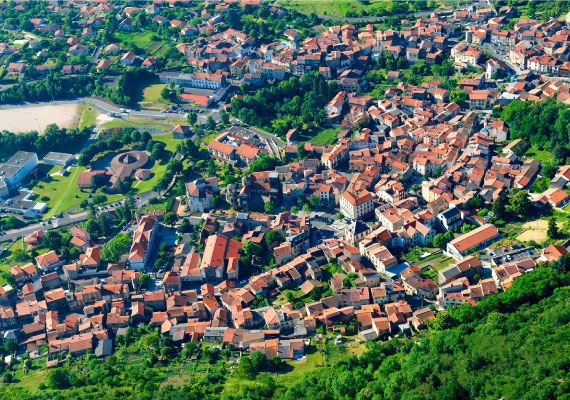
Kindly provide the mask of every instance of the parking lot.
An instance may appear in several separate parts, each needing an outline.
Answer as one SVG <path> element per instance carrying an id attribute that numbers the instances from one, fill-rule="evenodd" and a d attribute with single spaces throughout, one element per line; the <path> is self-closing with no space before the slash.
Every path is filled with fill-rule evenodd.
<path id="1" fill-rule="evenodd" d="M 518 244 L 511 247 L 505 247 L 499 249 L 489 250 L 481 256 L 481 261 L 489 263 L 493 265 L 499 265 L 503 263 L 517 261 L 521 261 L 536 257 L 540 254 L 537 249 L 533 247 L 526 247 L 522 244 Z"/>

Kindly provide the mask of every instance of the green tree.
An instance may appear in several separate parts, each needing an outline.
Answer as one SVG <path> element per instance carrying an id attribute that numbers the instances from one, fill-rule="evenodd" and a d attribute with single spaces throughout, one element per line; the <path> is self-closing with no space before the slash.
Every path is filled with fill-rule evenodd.
<path id="1" fill-rule="evenodd" d="M 274 212 L 275 208 L 275 206 L 273 202 L 271 201 L 269 201 L 264 204 L 264 209 L 265 213 L 269 214 Z"/>
<path id="2" fill-rule="evenodd" d="M 559 236 L 559 230 L 557 226 L 556 222 L 554 218 L 551 218 L 548 223 L 547 236 L 551 239 L 557 239 Z"/>
<path id="3" fill-rule="evenodd" d="M 207 129 L 211 131 L 215 129 L 216 127 L 216 123 L 212 116 L 210 114 L 207 118 L 206 123 Z"/>
<path id="4" fill-rule="evenodd" d="M 144 274 L 144 273 L 140 275 L 138 281 L 139 288 L 144 289 L 146 289 L 148 286 L 151 280 L 150 276 L 148 274 Z"/>
<path id="5" fill-rule="evenodd" d="M 450 90 L 449 98 L 450 102 L 454 102 L 463 108 L 465 107 L 467 98 L 467 95 L 465 91 L 460 89 Z"/>
<path id="6" fill-rule="evenodd" d="M 531 203 L 527 192 L 523 190 L 518 190 L 515 194 L 511 196 L 509 201 L 510 207 L 511 212 L 518 216 L 523 216 L 525 215 L 530 211 Z"/>
<path id="7" fill-rule="evenodd" d="M 263 248 L 259 245 L 255 243 L 248 240 L 243 244 L 242 249 L 243 251 L 246 256 L 251 259 L 252 255 L 258 255 L 262 254 L 263 250 Z"/>
<path id="8" fill-rule="evenodd" d="M 190 125 L 195 125 L 197 121 L 198 117 L 197 113 L 193 112 L 189 112 L 187 116 L 187 120 Z"/>
<path id="9" fill-rule="evenodd" d="M 174 226 L 177 221 L 178 218 L 176 214 L 172 212 L 169 212 L 165 214 L 163 218 L 163 222 L 167 225 Z"/>
<path id="10" fill-rule="evenodd" d="M 49 386 L 55 389 L 66 389 L 71 386 L 71 382 L 69 369 L 65 368 L 57 368 L 48 372 L 47 377 L 47 381 Z"/>
<path id="11" fill-rule="evenodd" d="M 126 253 L 130 244 L 130 240 L 129 236 L 123 233 L 120 233 L 104 245 L 101 250 L 101 259 L 108 262 L 118 262 L 121 257 Z"/>
<path id="12" fill-rule="evenodd" d="M 268 246 L 281 244 L 280 243 L 284 240 L 281 234 L 277 231 L 273 230 L 270 230 L 266 233 L 265 238 L 266 242 Z"/>
<path id="13" fill-rule="evenodd" d="M 308 200 L 311 207 L 314 207 L 312 208 L 318 207 L 319 203 L 319 198 L 317 196 L 313 195 L 311 195 Z"/>

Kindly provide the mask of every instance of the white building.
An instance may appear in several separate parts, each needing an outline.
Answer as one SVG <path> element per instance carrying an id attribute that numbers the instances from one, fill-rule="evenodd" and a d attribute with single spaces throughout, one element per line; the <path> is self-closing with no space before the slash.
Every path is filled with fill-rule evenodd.
<path id="1" fill-rule="evenodd" d="M 357 220 L 374 212 L 374 202 L 372 194 L 366 190 L 362 190 L 357 194 L 347 191 L 343 192 L 340 198 L 340 207 L 341 211 L 345 216 Z"/>
<path id="2" fill-rule="evenodd" d="M 200 179 L 186 184 L 186 191 L 188 199 L 188 209 L 193 212 L 206 212 L 212 208 L 212 200 L 214 195 L 219 193 L 219 190 L 217 176 L 205 179 Z"/>

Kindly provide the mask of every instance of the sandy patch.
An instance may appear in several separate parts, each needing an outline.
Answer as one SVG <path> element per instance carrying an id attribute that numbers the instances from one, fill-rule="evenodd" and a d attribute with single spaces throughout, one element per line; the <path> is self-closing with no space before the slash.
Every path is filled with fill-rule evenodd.
<path id="1" fill-rule="evenodd" d="M 16 133 L 28 132 L 41 129 L 42 133 L 48 124 L 56 123 L 59 127 L 72 128 L 77 121 L 77 117 L 78 103 L 68 103 L 70 104 L 50 105 L 38 106 L 18 107 L 0 110 L 0 131 L 5 130 Z"/>
<path id="2" fill-rule="evenodd" d="M 106 122 L 114 120 L 114 118 L 109 116 L 110 115 L 104 114 L 99 114 L 96 119 L 99 122 Z"/>
<path id="3" fill-rule="evenodd" d="M 516 237 L 518 241 L 527 242 L 532 240 L 538 243 L 545 242 L 548 238 L 547 234 L 548 226 L 548 221 L 546 220 L 538 219 L 538 220 L 525 223 L 521 227 L 526 230 L 526 231 Z M 556 224 L 560 229 L 564 225 L 561 221 Z"/>

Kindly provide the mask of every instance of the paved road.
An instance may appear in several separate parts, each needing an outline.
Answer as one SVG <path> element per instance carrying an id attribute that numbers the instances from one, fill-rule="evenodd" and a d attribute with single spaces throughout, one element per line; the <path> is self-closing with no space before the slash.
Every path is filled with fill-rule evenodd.
<path id="1" fill-rule="evenodd" d="M 0 242 L 6 242 L 13 241 L 40 229 L 45 231 L 56 228 L 79 223 L 88 219 L 89 211 L 82 211 L 78 213 L 73 213 L 63 212 L 61 218 L 52 217 L 50 220 L 34 224 L 18 229 L 8 230 L 4 235 L 0 236 Z M 140 208 L 147 204 L 151 197 L 157 197 L 157 193 L 153 191 L 149 191 L 136 195 L 135 201 L 135 207 Z M 123 200 L 95 208 L 98 212 L 107 211 L 111 211 L 123 204 Z"/>

